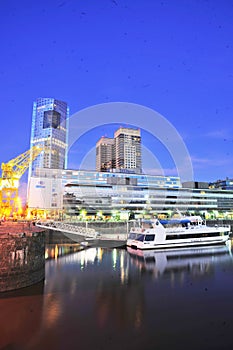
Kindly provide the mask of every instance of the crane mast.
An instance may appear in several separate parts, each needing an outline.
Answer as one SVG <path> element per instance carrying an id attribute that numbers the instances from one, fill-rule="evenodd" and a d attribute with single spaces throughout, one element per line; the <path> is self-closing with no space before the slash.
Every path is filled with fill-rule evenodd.
<path id="1" fill-rule="evenodd" d="M 15 158 L 6 163 L 1 164 L 2 175 L 0 179 L 0 217 L 5 216 L 7 217 L 13 214 L 20 214 L 22 209 L 21 208 L 21 202 L 18 196 L 19 181 L 22 176 L 28 168 L 31 162 L 33 162 L 42 151 L 43 149 L 37 146 L 33 146 L 32 148 L 21 154 Z"/>

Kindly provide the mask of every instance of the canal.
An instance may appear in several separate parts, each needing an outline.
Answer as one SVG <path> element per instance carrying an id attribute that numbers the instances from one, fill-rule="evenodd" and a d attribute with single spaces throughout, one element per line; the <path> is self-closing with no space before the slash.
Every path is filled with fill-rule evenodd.
<path id="1" fill-rule="evenodd" d="M 45 280 L 36 285 L 18 290 L 0 294 L 0 349 L 34 350 L 93 349 L 135 349 L 233 349 L 233 273 L 232 244 L 230 240 L 228 245 L 215 247 L 143 252 L 124 249 L 105 249 L 94 247 L 86 249 L 75 243 L 47 244 L 45 248 Z"/>

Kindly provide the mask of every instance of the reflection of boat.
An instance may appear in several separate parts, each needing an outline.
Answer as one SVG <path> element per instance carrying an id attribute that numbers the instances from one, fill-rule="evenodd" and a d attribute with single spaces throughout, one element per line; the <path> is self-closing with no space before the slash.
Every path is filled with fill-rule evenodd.
<path id="1" fill-rule="evenodd" d="M 138 221 L 138 226 L 131 229 L 126 245 L 136 249 L 157 249 L 204 245 L 217 244 L 225 243 L 229 239 L 230 231 L 230 226 L 218 226 L 216 225 L 212 227 L 207 226 L 199 216 L 193 216 L 189 217 L 185 217 L 177 219 L 167 220 L 161 220 L 155 219 Z"/>
<path id="2" fill-rule="evenodd" d="M 206 271 L 208 266 L 220 260 L 225 259 L 230 257 L 231 255 L 230 245 L 228 243 L 224 245 L 203 247 L 197 247 L 185 248 L 158 250 L 137 250 L 127 247 L 127 251 L 136 264 L 141 268 L 143 268 L 149 271 L 153 271 L 157 276 L 170 271 L 176 272 L 181 271 L 193 271 L 197 272 L 202 273 Z"/>

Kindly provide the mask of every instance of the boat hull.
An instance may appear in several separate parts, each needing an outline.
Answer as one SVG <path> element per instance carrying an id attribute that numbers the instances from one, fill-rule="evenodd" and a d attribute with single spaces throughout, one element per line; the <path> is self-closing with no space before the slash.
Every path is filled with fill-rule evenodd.
<path id="1" fill-rule="evenodd" d="M 150 250 L 155 249 L 167 249 L 178 248 L 191 247 L 200 246 L 219 245 L 224 244 L 228 241 L 229 237 L 228 235 L 220 240 L 202 240 L 179 242 L 155 244 L 151 245 L 147 245 L 139 244 L 135 242 L 130 242 L 132 243 L 127 242 L 127 246 L 132 248 L 133 249 L 147 250 L 150 249 Z"/>

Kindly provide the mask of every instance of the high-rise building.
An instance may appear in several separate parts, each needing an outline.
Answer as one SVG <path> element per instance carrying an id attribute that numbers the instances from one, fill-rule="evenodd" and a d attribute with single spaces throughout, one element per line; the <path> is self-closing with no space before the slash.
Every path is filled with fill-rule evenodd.
<path id="1" fill-rule="evenodd" d="M 31 139 L 30 144 L 31 148 L 34 146 L 38 146 L 44 149 L 38 157 L 30 164 L 29 171 L 29 178 L 35 174 L 37 168 L 65 169 L 67 164 L 68 124 L 68 120 L 69 110 L 66 102 L 60 101 L 53 98 L 38 98 L 33 105 L 32 125 L 31 132 Z"/>
<path id="2" fill-rule="evenodd" d="M 141 136 L 140 129 L 125 128 L 121 127 L 114 133 L 115 143 L 115 147 L 116 169 L 118 171 L 124 171 L 128 172 L 141 173 L 141 166 L 142 168 L 141 159 Z"/>
<path id="3" fill-rule="evenodd" d="M 103 137 L 97 142 L 96 147 L 96 171 L 113 171 L 120 172 L 137 173 L 141 173 L 141 135 L 139 129 L 127 128 L 120 127 L 114 134 L 114 138 Z"/>
<path id="4" fill-rule="evenodd" d="M 96 144 L 96 171 L 102 172 L 107 171 L 109 171 L 115 167 L 114 151 L 115 149 L 114 144 L 115 146 L 115 141 L 113 138 L 101 137 L 97 143 Z"/>

